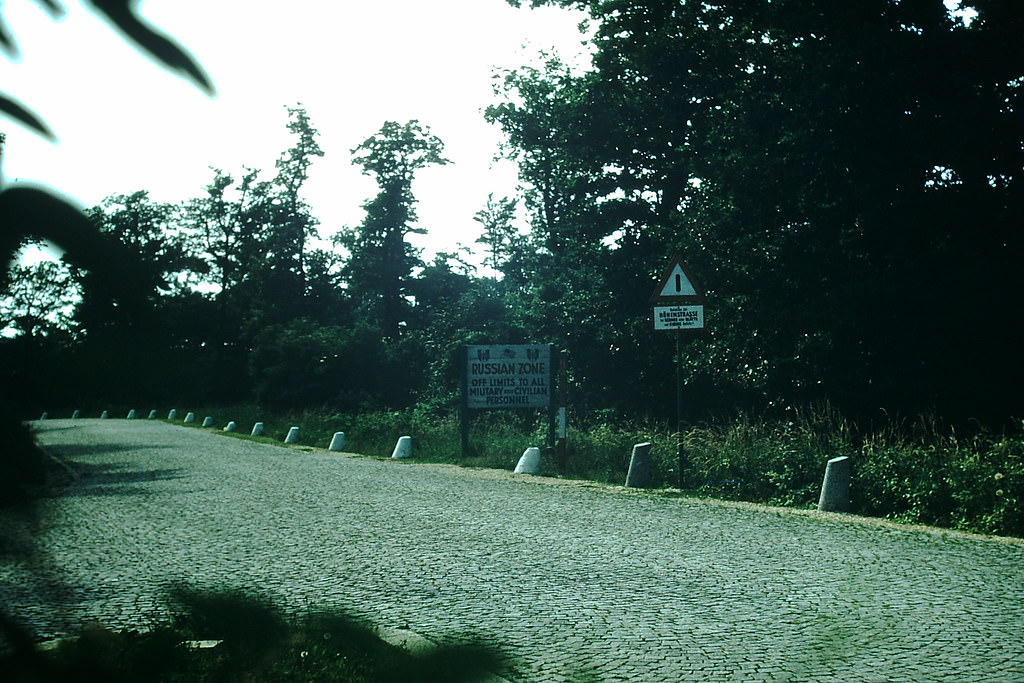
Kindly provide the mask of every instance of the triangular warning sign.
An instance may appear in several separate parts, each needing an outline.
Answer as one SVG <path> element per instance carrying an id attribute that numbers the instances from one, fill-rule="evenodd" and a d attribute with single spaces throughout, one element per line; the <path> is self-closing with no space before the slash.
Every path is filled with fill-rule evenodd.
<path id="1" fill-rule="evenodd" d="M 687 275 L 680 264 L 676 263 L 671 270 L 667 279 L 664 283 L 658 296 L 666 297 L 687 296 L 697 296 L 697 292 Z"/>
<path id="2" fill-rule="evenodd" d="M 652 302 L 669 302 L 698 301 L 703 300 L 703 293 L 689 272 L 681 257 L 676 256 L 671 265 L 663 275 L 651 298 Z"/>

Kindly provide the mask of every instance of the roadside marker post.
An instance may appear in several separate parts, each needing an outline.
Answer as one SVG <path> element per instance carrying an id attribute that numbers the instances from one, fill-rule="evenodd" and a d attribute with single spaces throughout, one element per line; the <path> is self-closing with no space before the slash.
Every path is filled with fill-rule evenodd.
<path id="1" fill-rule="evenodd" d="M 663 273 L 651 297 L 653 325 L 655 330 L 675 331 L 676 399 L 677 447 L 677 479 L 680 490 L 684 485 L 684 470 L 686 462 L 685 445 L 683 439 L 682 344 L 683 331 L 697 331 L 705 329 L 704 306 L 704 293 L 691 274 L 681 256 L 677 254 L 670 265 Z"/>

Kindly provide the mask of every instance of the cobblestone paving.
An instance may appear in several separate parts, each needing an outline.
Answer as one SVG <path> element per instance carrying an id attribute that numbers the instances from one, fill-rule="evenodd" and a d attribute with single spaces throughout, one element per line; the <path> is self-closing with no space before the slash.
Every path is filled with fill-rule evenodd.
<path id="1" fill-rule="evenodd" d="M 525 681 L 1024 681 L 1024 544 L 962 535 L 897 528 L 846 518 L 723 505 L 517 475 L 335 455 L 262 445 L 153 421 L 52 420 L 37 424 L 42 442 L 80 474 L 61 495 L 43 501 L 37 540 L 60 571 L 47 573 L 8 559 L 0 568 L 0 601 L 50 636 L 90 621 L 136 627 L 161 614 L 160 590 L 170 582 L 256 588 L 293 609 L 340 607 L 388 628 L 407 629 L 434 641 L 458 642 L 470 636 L 498 644 L 509 658 L 501 676 Z"/>

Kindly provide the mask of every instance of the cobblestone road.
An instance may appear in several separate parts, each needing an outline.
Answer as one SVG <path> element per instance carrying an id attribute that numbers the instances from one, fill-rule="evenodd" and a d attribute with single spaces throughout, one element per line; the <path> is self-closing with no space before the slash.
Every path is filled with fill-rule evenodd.
<path id="1" fill-rule="evenodd" d="M 288 449 L 207 434 L 199 430 L 148 421 L 50 421 L 37 424 L 42 442 L 80 474 L 62 495 L 44 501 L 38 539 L 62 572 L 52 583 L 9 561 L 0 568 L 0 600 L 51 636 L 92 620 L 115 626 L 140 625 L 161 612 L 159 594 L 167 582 L 184 581 L 198 587 L 255 587 L 296 611 L 309 606 L 342 608 L 386 627 L 408 629 L 434 641 L 457 641 L 468 634 L 498 644 L 509 657 L 503 677 L 526 681 L 1024 681 L 1024 544 L 887 526 L 848 518 L 707 503 L 584 484 Z"/>

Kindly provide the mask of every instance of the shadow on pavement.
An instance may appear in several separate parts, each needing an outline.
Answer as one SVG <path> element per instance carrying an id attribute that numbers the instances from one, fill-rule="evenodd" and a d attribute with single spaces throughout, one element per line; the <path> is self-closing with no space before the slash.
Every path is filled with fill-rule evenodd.
<path id="1" fill-rule="evenodd" d="M 350 683 L 428 681 L 450 682 L 487 680 L 504 659 L 495 647 L 479 643 L 433 646 L 420 651 L 408 651 L 385 642 L 370 626 L 342 612 L 312 612 L 297 618 L 288 618 L 272 603 L 253 593 L 230 590 L 199 592 L 186 587 L 172 587 L 167 597 L 173 618 L 148 632 L 116 632 L 97 627 L 88 628 L 50 648 L 42 649 L 34 643 L 33 634 L 0 612 L 0 667 L 12 681 L 68 680 L 155 681 L 345 681 Z"/>
<path id="2" fill-rule="evenodd" d="M 85 496 L 147 495 L 154 493 L 141 485 L 157 481 L 165 481 L 185 478 L 185 470 L 169 468 L 145 469 L 136 469 L 130 465 L 105 463 L 95 464 L 76 461 L 68 465 L 74 477 L 48 489 L 41 497 L 50 498 Z"/>

